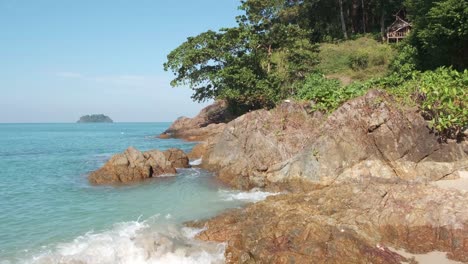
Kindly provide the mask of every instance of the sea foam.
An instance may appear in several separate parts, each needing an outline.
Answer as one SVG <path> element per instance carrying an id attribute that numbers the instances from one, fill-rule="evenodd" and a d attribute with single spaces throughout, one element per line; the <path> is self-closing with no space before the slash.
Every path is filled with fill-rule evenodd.
<path id="1" fill-rule="evenodd" d="M 192 166 L 198 166 L 202 164 L 202 158 L 201 158 L 194 160 L 190 161 L 189 165 L 190 164 Z"/>
<path id="2" fill-rule="evenodd" d="M 72 242 L 60 244 L 54 248 L 33 257 L 23 262 L 24 263 L 42 264 L 63 263 L 104 264 L 112 264 L 116 263 L 125 264 L 160 264 L 184 263 L 188 264 L 193 263 L 224 263 L 224 257 L 225 245 L 194 240 L 194 237 L 203 230 L 177 226 L 166 223 L 164 224 L 150 224 L 149 221 L 141 222 L 135 221 L 117 224 L 111 230 L 99 233 L 88 233 L 75 239 Z"/>
<path id="3" fill-rule="evenodd" d="M 265 192 L 255 188 L 247 192 L 243 192 L 230 190 L 220 190 L 219 193 L 222 198 L 226 201 L 232 201 L 237 200 L 247 202 L 256 202 L 264 200 L 269 196 L 276 195 L 280 194 L 281 193 L 277 193 Z"/>

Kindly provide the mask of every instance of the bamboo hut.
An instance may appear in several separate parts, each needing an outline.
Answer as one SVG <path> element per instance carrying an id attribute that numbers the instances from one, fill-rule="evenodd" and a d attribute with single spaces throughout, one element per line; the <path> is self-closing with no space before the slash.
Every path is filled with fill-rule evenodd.
<path id="1" fill-rule="evenodd" d="M 398 42 L 403 39 L 410 33 L 412 26 L 410 23 L 404 20 L 400 17 L 397 14 L 395 22 L 390 25 L 387 29 L 387 35 L 386 33 L 387 39 L 387 43 L 394 42 Z"/>

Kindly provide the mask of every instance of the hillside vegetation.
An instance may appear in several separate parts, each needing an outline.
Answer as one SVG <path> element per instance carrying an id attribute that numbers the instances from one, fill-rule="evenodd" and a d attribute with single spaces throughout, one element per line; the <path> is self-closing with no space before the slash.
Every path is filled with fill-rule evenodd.
<path id="1" fill-rule="evenodd" d="M 320 46 L 319 58 L 321 62 L 317 65 L 317 69 L 328 77 L 333 78 L 337 78 L 345 84 L 349 84 L 353 81 L 362 81 L 377 77 L 381 77 L 387 75 L 389 71 L 389 66 L 396 53 L 396 49 L 392 48 L 390 45 L 384 44 L 368 36 L 352 40 L 335 43 L 322 43 Z"/>
<path id="2" fill-rule="evenodd" d="M 468 74 L 466 68 L 468 61 L 468 2 L 452 0 L 400 0 L 390 1 L 376 0 L 358 3 L 350 0 L 333 1 L 317 0 L 288 1 L 284 0 L 242 0 L 239 8 L 245 13 L 237 17 L 238 26 L 215 31 L 211 30 L 189 38 L 168 55 L 164 68 L 175 73 L 172 86 L 189 86 L 194 92 L 192 98 L 197 101 L 213 99 L 225 99 L 237 115 L 249 110 L 274 107 L 278 102 L 288 98 L 309 101 L 316 111 L 331 112 L 347 100 L 363 94 L 370 89 L 383 89 L 397 97 L 402 104 L 416 106 L 442 141 L 452 138 L 461 139 L 468 124 Z M 386 28 L 393 22 L 397 13 L 412 21 L 413 27 L 410 35 L 400 44 L 381 44 Z"/>

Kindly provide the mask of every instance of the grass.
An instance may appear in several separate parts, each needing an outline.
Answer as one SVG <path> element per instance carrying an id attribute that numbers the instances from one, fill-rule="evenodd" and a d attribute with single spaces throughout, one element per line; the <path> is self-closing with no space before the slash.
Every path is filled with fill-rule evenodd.
<path id="1" fill-rule="evenodd" d="M 396 54 L 395 50 L 390 46 L 379 42 L 369 37 L 362 37 L 355 40 L 350 40 L 335 44 L 331 43 L 323 43 L 320 47 L 320 63 L 317 68 L 329 78 L 339 79 L 345 85 L 355 81 L 364 81 L 372 78 L 381 77 L 385 75 L 389 72 L 388 67 L 390 63 Z"/>

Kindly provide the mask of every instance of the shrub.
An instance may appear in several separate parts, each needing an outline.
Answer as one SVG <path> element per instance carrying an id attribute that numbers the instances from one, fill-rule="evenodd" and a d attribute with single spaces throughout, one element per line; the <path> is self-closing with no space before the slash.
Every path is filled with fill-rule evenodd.
<path id="1" fill-rule="evenodd" d="M 348 63 L 350 68 L 356 71 L 360 70 L 365 69 L 369 66 L 369 54 L 366 52 L 358 52 L 360 53 L 355 53 L 350 55 Z"/>
<path id="2" fill-rule="evenodd" d="M 459 72 L 450 68 L 443 67 L 433 71 L 427 71 L 422 73 L 414 71 L 410 73 L 411 79 L 405 82 L 401 82 L 394 74 L 381 80 L 381 84 L 390 92 L 403 102 L 417 105 L 421 110 L 423 115 L 429 122 L 431 128 L 438 134 L 441 141 L 445 141 L 449 138 L 455 139 L 461 136 L 463 131 L 468 125 L 468 71 Z"/>
<path id="3" fill-rule="evenodd" d="M 421 107 L 423 113 L 430 121 L 431 126 L 439 135 L 442 140 L 449 138 L 455 138 L 459 137 L 468 124 L 468 71 L 460 72 L 447 68 L 440 68 L 435 71 L 427 71 L 421 74 L 420 78 L 416 79 L 409 83 L 409 90 L 418 90 Z"/>
<path id="4" fill-rule="evenodd" d="M 338 80 L 325 78 L 321 73 L 315 73 L 308 76 L 305 81 L 303 86 L 297 91 L 297 98 L 301 100 L 309 100 L 313 102 L 312 109 L 315 110 L 329 112 L 333 111 L 346 101 L 352 98 L 362 95 L 369 88 L 365 84 L 359 83 L 354 83 L 347 86 L 342 86 Z"/>

